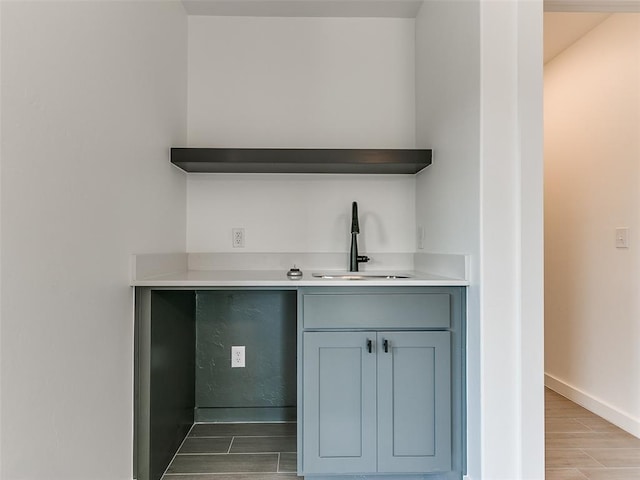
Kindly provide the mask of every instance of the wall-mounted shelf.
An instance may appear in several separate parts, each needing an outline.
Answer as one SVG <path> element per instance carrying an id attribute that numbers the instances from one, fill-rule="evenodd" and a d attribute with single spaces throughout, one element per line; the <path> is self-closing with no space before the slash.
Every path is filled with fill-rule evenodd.
<path id="1" fill-rule="evenodd" d="M 415 174 L 432 163 L 432 151 L 428 149 L 292 149 L 258 148 L 253 149 L 239 148 L 184 148 L 171 148 L 171 162 L 186 172 L 207 173 L 318 173 L 341 174 Z"/>

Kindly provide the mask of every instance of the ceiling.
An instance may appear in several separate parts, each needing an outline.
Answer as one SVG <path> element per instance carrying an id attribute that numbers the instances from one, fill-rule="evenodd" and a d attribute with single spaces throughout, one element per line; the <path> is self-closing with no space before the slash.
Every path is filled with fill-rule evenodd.
<path id="1" fill-rule="evenodd" d="M 586 34 L 611 15 L 611 13 L 560 12 L 544 12 L 544 63 L 548 62 L 560 53 Z"/>
<path id="2" fill-rule="evenodd" d="M 375 17 L 398 18 L 415 18 L 424 0 L 182 0 L 188 15 L 240 16 L 303 17 Z M 544 63 L 548 62 L 608 17 L 611 13 L 553 11 L 544 13 Z M 546 0 L 550 5 L 553 1 L 560 2 L 562 0 Z"/>
<path id="3" fill-rule="evenodd" d="M 298 17 L 378 17 L 401 18 L 415 18 L 424 0 L 264 0 L 182 0 L 188 15 L 245 16 Z"/>

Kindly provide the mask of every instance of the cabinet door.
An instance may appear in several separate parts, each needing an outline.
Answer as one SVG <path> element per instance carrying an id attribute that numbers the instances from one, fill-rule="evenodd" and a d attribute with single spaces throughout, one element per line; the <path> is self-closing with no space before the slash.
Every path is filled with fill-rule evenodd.
<path id="1" fill-rule="evenodd" d="M 416 472 L 435 472 L 451 470 L 450 341 L 450 332 L 378 332 L 378 472 Z M 385 350 L 384 341 L 388 342 Z"/>
<path id="2" fill-rule="evenodd" d="M 303 468 L 304 474 L 376 472 L 376 332 L 304 332 L 303 337 Z M 371 340 L 371 354 L 366 346 Z"/>

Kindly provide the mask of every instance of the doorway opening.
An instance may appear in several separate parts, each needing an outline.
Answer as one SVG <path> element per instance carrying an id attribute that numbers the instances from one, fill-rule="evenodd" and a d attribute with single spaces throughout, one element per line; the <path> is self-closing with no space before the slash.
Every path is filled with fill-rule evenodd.
<path id="1" fill-rule="evenodd" d="M 640 478 L 640 378 L 640 233 L 640 13 L 546 12 L 545 18 L 544 118 L 545 193 L 545 384 L 547 388 L 547 478 Z"/>

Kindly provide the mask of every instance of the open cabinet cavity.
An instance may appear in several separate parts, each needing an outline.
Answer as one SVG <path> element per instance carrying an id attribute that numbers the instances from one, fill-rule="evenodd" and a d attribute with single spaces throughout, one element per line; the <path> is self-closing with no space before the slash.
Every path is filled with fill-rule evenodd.
<path id="1" fill-rule="evenodd" d="M 159 480 L 165 472 L 192 474 L 234 472 L 236 462 L 244 469 L 253 464 L 260 472 L 272 472 L 277 479 L 278 472 L 295 471 L 296 457 L 296 290 L 269 290 L 239 289 L 195 290 L 137 288 L 136 293 L 137 316 L 136 327 L 135 469 L 136 478 L 143 480 Z M 232 346 L 245 346 L 245 367 L 232 367 Z M 224 465 L 215 464 L 212 460 L 220 460 Z"/>

